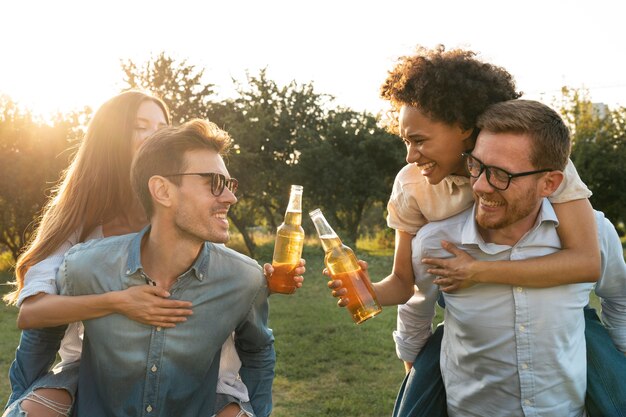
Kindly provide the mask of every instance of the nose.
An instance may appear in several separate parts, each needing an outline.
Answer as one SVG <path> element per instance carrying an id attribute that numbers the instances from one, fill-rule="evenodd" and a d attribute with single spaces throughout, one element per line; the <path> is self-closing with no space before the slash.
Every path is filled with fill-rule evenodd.
<path id="1" fill-rule="evenodd" d="M 473 191 L 477 193 L 493 193 L 495 190 L 493 186 L 487 181 L 487 173 L 485 169 L 479 176 L 478 178 L 471 178 L 471 182 Z"/>
<path id="2" fill-rule="evenodd" d="M 230 205 L 234 205 L 238 200 L 234 193 L 232 191 L 225 187 L 222 193 L 219 197 L 221 201 Z"/>
<path id="3" fill-rule="evenodd" d="M 422 154 L 418 151 L 416 146 L 412 144 L 409 144 L 407 148 L 406 162 L 410 164 L 418 162 Z"/>

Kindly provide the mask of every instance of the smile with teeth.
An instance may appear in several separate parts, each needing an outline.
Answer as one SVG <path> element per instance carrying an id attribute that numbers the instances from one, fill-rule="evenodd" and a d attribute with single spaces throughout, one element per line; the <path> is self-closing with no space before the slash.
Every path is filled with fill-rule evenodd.
<path id="1" fill-rule="evenodd" d="M 504 202 L 502 201 L 497 201 L 487 200 L 483 197 L 480 197 L 480 204 L 487 207 L 495 207 L 504 206 Z"/>
<path id="2" fill-rule="evenodd" d="M 227 218 L 227 213 L 216 213 L 214 216 L 217 218 L 224 220 Z"/>
<path id="3" fill-rule="evenodd" d="M 428 162 L 430 163 L 421 164 L 417 164 L 418 168 L 422 171 L 427 171 L 434 167 L 436 164 L 436 162 Z"/>

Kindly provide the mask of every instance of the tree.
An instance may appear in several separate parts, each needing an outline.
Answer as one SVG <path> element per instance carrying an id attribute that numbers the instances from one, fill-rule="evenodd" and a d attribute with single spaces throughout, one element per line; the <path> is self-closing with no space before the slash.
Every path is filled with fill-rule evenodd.
<path id="1" fill-rule="evenodd" d="M 325 214 L 337 229 L 343 233 L 343 240 L 352 246 L 356 242 L 365 211 L 375 203 L 385 203 L 389 196 L 395 176 L 404 163 L 404 150 L 399 139 L 378 127 L 374 116 L 366 113 L 357 113 L 348 109 L 338 109 L 330 112 L 328 119 L 328 129 L 324 136 L 319 137 L 307 147 L 302 149 L 299 166 L 301 182 L 310 192 L 310 201 L 323 209 Z"/>
<path id="2" fill-rule="evenodd" d="M 71 155 L 68 146 L 76 141 L 82 135 L 83 123 L 89 112 L 88 108 L 82 112 L 65 115 L 57 114 L 50 123 L 35 121 L 29 111 L 20 110 L 10 98 L 3 96 L 0 100 L 0 176 L 3 180 L 0 190 L 0 245 L 7 247 L 15 260 L 29 238 L 37 219 L 48 197 L 48 192 L 56 183 L 62 170 L 68 166 Z"/>
<path id="3" fill-rule="evenodd" d="M 595 209 L 602 211 L 616 225 L 626 220 L 624 207 L 626 207 L 626 108 L 622 107 L 616 110 L 611 111 L 591 102 L 585 90 L 571 90 L 564 87 L 562 91 L 562 102 L 560 108 L 561 112 L 571 128 L 573 136 L 573 144 L 571 157 L 581 177 L 593 193 L 590 200 Z"/>
<path id="4" fill-rule="evenodd" d="M 216 94 L 213 89 L 214 85 L 203 81 L 204 75 L 204 69 L 198 69 L 184 60 L 177 62 L 162 51 L 161 53 L 143 64 L 139 65 L 130 60 L 122 61 L 121 65 L 124 73 L 124 81 L 127 86 L 126 90 L 131 89 L 141 89 L 150 91 L 162 99 L 169 107 L 173 124 L 178 125 L 192 118 L 201 118 L 210 119 L 212 104 L 211 98 Z"/>
<path id="5" fill-rule="evenodd" d="M 238 96 L 214 108 L 213 120 L 225 128 L 234 139 L 233 153 L 228 159 L 230 173 L 240 181 L 239 201 L 229 212 L 229 216 L 243 236 L 248 250 L 253 255 L 256 247 L 253 237 L 249 230 L 253 226 L 264 225 L 274 230 L 281 220 L 287 205 L 290 185 L 294 183 L 302 147 L 323 135 L 326 128 L 324 104 L 328 97 L 315 92 L 312 84 L 299 85 L 295 81 L 281 87 L 267 77 L 266 70 L 261 70 L 257 76 L 248 75 L 245 83 L 234 81 Z M 304 200 L 309 195 L 305 189 Z"/>

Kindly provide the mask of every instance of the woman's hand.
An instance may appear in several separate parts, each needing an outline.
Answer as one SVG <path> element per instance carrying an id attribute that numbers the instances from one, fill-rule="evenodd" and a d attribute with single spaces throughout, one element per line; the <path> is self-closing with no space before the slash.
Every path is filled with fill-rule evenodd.
<path id="1" fill-rule="evenodd" d="M 121 291 L 116 291 L 116 308 L 117 312 L 124 315 L 130 319 L 144 324 L 169 328 L 175 327 L 177 323 L 187 321 L 186 317 L 193 314 L 191 309 L 192 303 L 188 301 L 174 300 L 169 300 L 170 293 L 161 287 L 148 285 L 141 285 L 131 287 Z"/>
<path id="2" fill-rule="evenodd" d="M 305 265 L 306 263 L 305 259 L 301 258 L 294 271 L 295 273 L 294 279 L 296 288 L 301 288 L 303 284 L 304 279 L 303 275 L 306 271 Z M 264 274 L 267 280 L 269 280 L 274 271 L 274 269 L 271 264 L 267 263 L 263 265 Z M 270 291 L 268 286 L 269 293 L 272 294 L 271 289 Z"/>
<path id="3" fill-rule="evenodd" d="M 331 280 L 327 283 L 328 288 L 332 290 L 332 296 L 339 299 L 337 303 L 338 307 L 347 307 L 350 298 L 346 297 L 347 293 L 347 289 L 343 287 L 343 284 L 341 280 Z M 369 280 L 369 275 L 367 271 L 368 267 L 367 262 L 361 260 L 357 260 L 359 265 Z M 330 274 L 327 268 L 324 268 L 323 274 L 331 278 Z"/>
<path id="4" fill-rule="evenodd" d="M 474 279 L 476 273 L 475 268 L 478 262 L 471 256 L 464 251 L 459 249 L 453 244 L 446 241 L 442 241 L 442 247 L 447 251 L 454 255 L 454 257 L 445 259 L 433 258 L 426 258 L 422 259 L 422 263 L 432 266 L 426 271 L 438 277 L 432 282 L 440 286 L 441 290 L 448 293 L 472 286 L 477 283 Z"/>

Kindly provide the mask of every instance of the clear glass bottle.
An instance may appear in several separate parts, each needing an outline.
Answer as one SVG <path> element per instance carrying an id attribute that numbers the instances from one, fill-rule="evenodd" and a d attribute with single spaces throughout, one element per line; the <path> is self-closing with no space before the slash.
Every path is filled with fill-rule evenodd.
<path id="1" fill-rule="evenodd" d="M 332 279 L 342 281 L 342 287 L 347 289 L 346 297 L 350 300 L 346 307 L 350 313 L 355 323 L 359 324 L 380 313 L 382 309 L 376 298 L 372 285 L 358 263 L 354 252 L 348 246 L 344 245 L 328 223 L 320 210 L 316 209 L 309 213 L 314 224 L 326 254 L 324 261 Z"/>
<path id="2" fill-rule="evenodd" d="M 276 237 L 272 264 L 274 271 L 268 282 L 269 289 L 275 293 L 290 294 L 296 291 L 296 285 L 294 279 L 295 273 L 294 271 L 301 258 L 305 236 L 303 228 L 301 227 L 302 215 L 302 199 L 303 187 L 299 185 L 292 185 L 288 205 L 283 223 L 278 227 Z"/>

